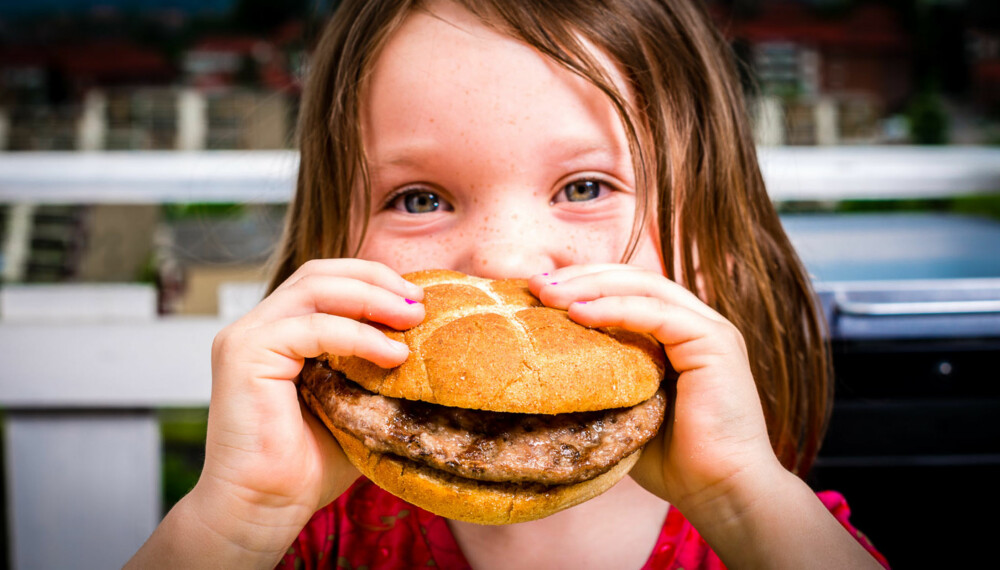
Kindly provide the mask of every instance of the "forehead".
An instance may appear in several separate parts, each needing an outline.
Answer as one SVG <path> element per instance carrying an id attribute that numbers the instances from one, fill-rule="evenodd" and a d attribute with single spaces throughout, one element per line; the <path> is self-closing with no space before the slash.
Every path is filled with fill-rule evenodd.
<path id="1" fill-rule="evenodd" d="M 363 125 L 367 147 L 373 133 L 388 125 L 401 134 L 419 137 L 436 117 L 461 116 L 470 129 L 479 125 L 487 113 L 491 120 L 501 116 L 512 129 L 528 124 L 559 130 L 573 125 L 552 124 L 563 115 L 552 110 L 585 113 L 605 121 L 621 122 L 608 97 L 586 79 L 570 71 L 523 42 L 485 25 L 476 16 L 452 2 L 432 2 L 411 12 L 393 33 L 374 62 L 367 80 L 365 102 L 362 109 Z M 592 57 L 596 59 L 621 93 L 628 94 L 624 78 L 606 55 L 585 42 Z"/>

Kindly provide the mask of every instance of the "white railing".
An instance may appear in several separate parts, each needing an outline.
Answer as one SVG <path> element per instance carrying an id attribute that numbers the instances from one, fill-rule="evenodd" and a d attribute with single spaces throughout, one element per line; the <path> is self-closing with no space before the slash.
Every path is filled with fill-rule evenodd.
<path id="1" fill-rule="evenodd" d="M 189 152 L 164 151 L 160 152 L 84 152 L 0 153 L 0 203 L 99 203 L 144 204 L 197 202 L 282 203 L 290 198 L 298 165 L 298 154 L 292 151 L 223 151 Z M 864 199 L 931 198 L 1000 191 L 1000 147 L 761 147 L 758 157 L 772 198 L 777 202 L 798 200 L 813 201 Z"/>
<path id="2" fill-rule="evenodd" d="M 0 406 L 4 411 L 5 477 L 11 562 L 14 568 L 104 568 L 120 566 L 151 532 L 160 517 L 160 437 L 154 411 L 166 407 L 207 406 L 210 392 L 210 344 L 217 331 L 257 299 L 261 290 L 226 286 L 220 293 L 221 315 L 200 317 L 156 316 L 154 292 L 149 287 L 130 285 L 64 285 L 43 287 L 9 286 L 0 291 Z M 218 152 L 200 152 L 0 154 L 0 203 L 46 204 L 230 202 L 283 203 L 291 196 L 298 160 L 295 152 Z M 775 201 L 860 199 L 927 198 L 1000 191 L 1000 148 L 806 147 L 761 149 L 761 165 Z"/>

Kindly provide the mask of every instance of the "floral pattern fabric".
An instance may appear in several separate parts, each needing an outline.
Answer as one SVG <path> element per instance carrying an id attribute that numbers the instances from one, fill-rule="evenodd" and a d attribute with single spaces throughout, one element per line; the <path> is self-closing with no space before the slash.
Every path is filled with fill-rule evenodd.
<path id="1" fill-rule="evenodd" d="M 443 518 L 409 504 L 384 491 L 365 478 L 361 478 L 341 497 L 316 513 L 278 565 L 279 570 L 309 570 L 327 568 L 354 570 L 398 570 L 430 567 L 449 570 L 471 569 Z M 653 550 L 642 570 L 679 569 L 720 569 L 726 568 L 690 523 L 675 509 L 670 509 Z M 843 497 L 835 492 L 825 491 L 817 495 L 837 520 L 887 569 L 887 562 L 866 537 L 849 523 L 850 511 Z"/>

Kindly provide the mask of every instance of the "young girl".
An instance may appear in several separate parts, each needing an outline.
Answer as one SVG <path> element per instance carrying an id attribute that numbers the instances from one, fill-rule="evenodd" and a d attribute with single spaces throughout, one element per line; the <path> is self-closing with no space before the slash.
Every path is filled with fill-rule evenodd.
<path id="1" fill-rule="evenodd" d="M 316 50 L 301 116 L 301 168 L 272 293 L 249 314 L 220 333 L 213 347 L 213 386 L 205 466 L 198 484 L 166 517 L 132 562 L 137 566 L 205 567 L 335 567 L 613 568 L 734 567 L 878 567 L 870 547 L 850 526 L 839 494 L 815 495 L 799 477 L 812 465 L 824 430 L 830 393 L 826 354 L 805 274 L 779 224 L 762 183 L 732 61 L 695 0 L 560 1 L 461 0 L 395 1 L 346 0 Z M 325 428 L 300 405 L 294 383 L 305 359 L 325 352 L 358 355 L 386 368 L 402 364 L 408 352 L 368 323 L 406 330 L 423 320 L 422 290 L 400 278 L 400 273 L 441 267 L 490 278 L 529 277 L 532 293 L 586 326 L 618 326 L 655 335 L 678 374 L 673 409 L 627 479 L 591 501 L 536 522 L 494 527 L 448 521 L 402 503 L 359 477 Z"/>

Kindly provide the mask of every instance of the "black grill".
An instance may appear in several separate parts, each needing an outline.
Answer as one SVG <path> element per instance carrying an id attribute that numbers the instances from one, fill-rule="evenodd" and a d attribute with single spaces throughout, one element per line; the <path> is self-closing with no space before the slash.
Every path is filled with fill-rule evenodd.
<path id="1" fill-rule="evenodd" d="M 995 487 L 1000 480 L 1000 284 L 1000 279 L 942 280 L 918 282 L 841 283 L 818 286 L 829 323 L 836 378 L 835 406 L 829 432 L 810 482 L 818 489 L 829 488 L 844 492 L 854 512 L 852 520 L 898 568 L 959 567 L 979 561 L 994 538 L 996 526 L 990 519 L 1000 506 Z"/>

